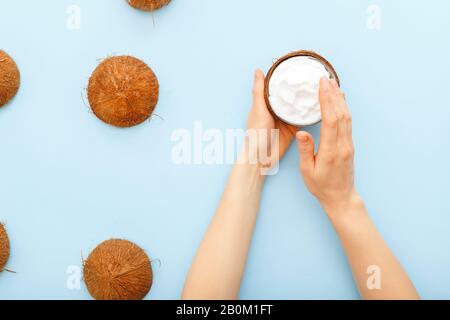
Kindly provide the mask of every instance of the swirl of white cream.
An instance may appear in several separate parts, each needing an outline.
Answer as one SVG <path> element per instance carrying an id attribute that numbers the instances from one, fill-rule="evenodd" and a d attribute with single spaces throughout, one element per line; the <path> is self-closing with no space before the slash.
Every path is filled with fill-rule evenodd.
<path id="1" fill-rule="evenodd" d="M 321 111 L 319 97 L 319 87 L 320 79 L 325 76 L 331 78 L 330 74 L 322 63 L 316 59 L 304 56 L 294 57 L 282 62 L 274 71 L 269 82 L 269 99 L 272 110 L 278 117 L 288 123 L 298 126 L 305 126 L 315 124 L 321 120 Z"/>

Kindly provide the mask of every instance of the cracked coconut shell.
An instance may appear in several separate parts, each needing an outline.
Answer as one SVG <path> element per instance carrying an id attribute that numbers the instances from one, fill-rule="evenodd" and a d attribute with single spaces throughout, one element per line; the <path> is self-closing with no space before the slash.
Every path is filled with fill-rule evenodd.
<path id="1" fill-rule="evenodd" d="M 84 263 L 84 279 L 90 294 L 97 300 L 140 300 L 144 298 L 151 289 L 153 278 L 151 263 L 146 253 L 139 247 L 135 244 L 127 240 L 111 239 L 102 243 L 95 248 Z"/>
<path id="2" fill-rule="evenodd" d="M 8 103 L 16 94 L 20 86 L 20 73 L 16 64 L 14 60 L 4 51 L 0 50 L 0 107 L 1 107 Z"/>
<path id="3" fill-rule="evenodd" d="M 150 67 L 142 61 L 136 58 L 129 56 L 116 56 L 104 60 L 95 70 L 89 80 L 88 90 L 88 99 L 91 107 L 95 115 L 104 122 L 117 127 L 131 127 L 140 124 L 149 118 L 153 112 L 158 101 L 159 93 L 159 84 L 156 76 Z"/>
<path id="4" fill-rule="evenodd" d="M 0 224 L 0 271 L 1 273 L 4 269 L 9 258 L 10 252 L 10 246 L 9 239 L 3 224 Z"/>
<path id="5" fill-rule="evenodd" d="M 170 3 L 171 0 L 127 0 L 128 4 L 133 7 L 140 10 L 147 11 L 153 11 L 157 10 Z"/>
<path id="6" fill-rule="evenodd" d="M 275 112 L 273 112 L 269 97 L 269 86 L 271 78 L 276 68 L 285 61 L 291 58 L 302 56 L 310 57 L 317 60 L 322 63 L 328 72 L 330 73 L 331 77 L 337 81 L 338 85 L 340 85 L 340 80 L 337 73 L 331 63 L 326 59 L 322 56 L 315 52 L 306 50 L 299 50 L 301 51 L 296 51 L 288 54 L 282 57 L 275 62 L 269 70 L 266 76 L 265 81 L 265 100 L 268 107 L 271 112 L 276 118 L 289 125 L 293 124 L 288 123 L 284 120 L 278 117 Z"/>

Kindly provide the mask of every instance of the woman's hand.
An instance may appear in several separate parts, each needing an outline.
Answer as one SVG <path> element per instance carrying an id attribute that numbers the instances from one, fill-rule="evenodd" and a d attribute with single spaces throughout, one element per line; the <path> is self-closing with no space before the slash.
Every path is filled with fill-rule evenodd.
<path id="1" fill-rule="evenodd" d="M 266 104 L 264 93 L 265 80 L 263 72 L 258 69 L 255 73 L 253 92 L 253 104 L 249 115 L 248 124 L 249 133 L 254 133 L 258 134 L 257 141 L 253 146 L 247 143 L 247 147 L 253 149 L 249 152 L 257 155 L 259 162 L 263 162 L 263 166 L 272 167 L 279 162 L 286 152 L 295 135 L 297 128 L 288 125 L 273 117 Z M 263 160 L 264 156 L 268 156 L 268 159 Z M 272 134 L 277 131 L 276 135 Z"/>
<path id="2" fill-rule="evenodd" d="M 345 210 L 353 200 L 358 199 L 354 186 L 354 149 L 352 137 L 352 120 L 343 93 L 334 79 L 330 80 L 325 77 L 321 79 L 319 92 L 322 115 L 322 121 L 321 138 L 317 154 L 314 153 L 314 142 L 312 137 L 309 133 L 301 131 L 296 134 L 300 153 L 300 169 L 305 182 L 309 190 L 320 202 L 328 214 Z"/>
<path id="3" fill-rule="evenodd" d="M 418 299 L 419 297 L 410 279 L 381 236 L 371 221 L 363 202 L 355 190 L 354 183 L 354 150 L 352 138 L 352 120 L 343 94 L 336 81 L 323 78 L 320 84 L 320 100 L 322 112 L 322 125 L 321 138 L 317 154 L 314 154 L 314 143 L 311 135 L 305 132 L 297 132 L 297 137 L 301 160 L 300 167 L 305 183 L 313 195 L 317 197 L 333 224 L 347 254 L 359 290 L 363 299 Z M 371 274 L 376 270 L 377 274 Z"/>
<path id="4" fill-rule="evenodd" d="M 217 210 L 194 259 L 186 281 L 182 297 L 186 299 L 237 299 L 252 237 L 259 209 L 261 194 L 265 178 L 260 169 L 276 164 L 287 149 L 294 136 L 294 129 L 282 124 L 273 118 L 266 105 L 264 98 L 264 75 L 259 69 L 255 74 L 253 101 L 248 123 L 248 129 L 264 136 L 273 129 L 279 129 L 279 139 L 271 140 L 263 138 L 252 139 L 248 135 L 241 158 L 232 170 Z M 261 153 L 265 154 L 267 151 L 271 151 L 272 157 L 268 159 L 258 157 Z M 263 163 L 261 168 L 261 160 L 267 160 L 271 163 Z M 256 165 L 248 162 L 252 160 L 257 160 Z"/>

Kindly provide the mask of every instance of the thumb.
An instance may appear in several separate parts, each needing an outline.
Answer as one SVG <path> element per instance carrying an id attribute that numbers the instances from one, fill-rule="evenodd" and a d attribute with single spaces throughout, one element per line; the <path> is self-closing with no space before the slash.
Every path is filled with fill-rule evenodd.
<path id="1" fill-rule="evenodd" d="M 309 171 L 313 169 L 315 160 L 314 151 L 314 141 L 312 136 L 308 133 L 304 131 L 300 131 L 296 133 L 296 138 L 298 145 L 300 156 L 300 167 L 302 172 Z"/>
<path id="2" fill-rule="evenodd" d="M 266 110 L 266 104 L 264 95 L 265 93 L 265 77 L 263 72 L 259 69 L 258 68 L 255 72 L 253 91 L 253 103 L 256 108 Z"/>

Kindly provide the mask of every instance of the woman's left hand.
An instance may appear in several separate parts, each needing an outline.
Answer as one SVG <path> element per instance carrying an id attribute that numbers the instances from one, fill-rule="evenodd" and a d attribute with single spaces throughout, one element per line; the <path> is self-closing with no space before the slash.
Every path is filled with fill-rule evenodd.
<path id="1" fill-rule="evenodd" d="M 275 118 L 269 110 L 266 103 L 264 94 L 265 84 L 265 78 L 263 72 L 258 69 L 255 73 L 253 92 L 253 104 L 249 114 L 248 125 L 249 132 L 253 132 L 258 135 L 256 145 L 252 144 L 247 144 L 250 152 L 257 157 L 259 162 L 265 167 L 272 167 L 278 163 L 284 155 L 289 147 L 298 130 L 296 127 L 288 125 Z M 265 135 L 266 138 L 260 138 Z M 268 159 L 264 160 L 265 156 Z"/>

